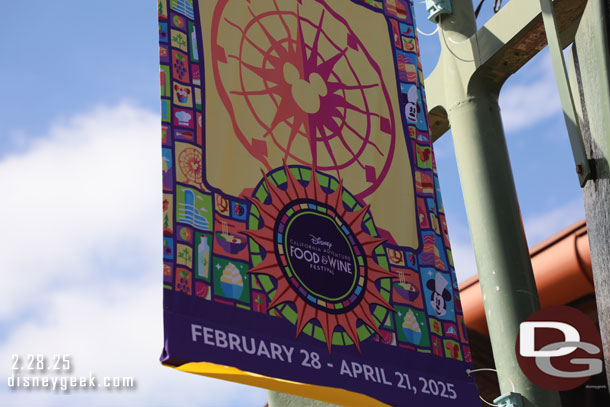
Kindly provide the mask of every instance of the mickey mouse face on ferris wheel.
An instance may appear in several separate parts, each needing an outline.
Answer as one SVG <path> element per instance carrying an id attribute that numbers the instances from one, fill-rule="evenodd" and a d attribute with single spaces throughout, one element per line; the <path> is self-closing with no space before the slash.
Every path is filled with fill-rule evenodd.
<path id="1" fill-rule="evenodd" d="M 357 177 L 366 181 L 356 193 L 361 199 L 374 192 L 388 173 L 395 148 L 396 132 L 394 112 L 389 94 L 382 78 L 381 69 L 344 18 L 329 6 L 327 0 L 318 0 L 305 2 L 262 0 L 255 2 L 220 0 L 214 10 L 212 21 L 211 50 L 214 79 L 218 93 L 230 116 L 235 134 L 246 149 L 269 170 L 280 165 L 284 161 L 315 167 L 341 178 Z M 244 15 L 252 16 L 247 24 L 236 23 Z M 221 36 L 220 32 L 233 34 Z"/>

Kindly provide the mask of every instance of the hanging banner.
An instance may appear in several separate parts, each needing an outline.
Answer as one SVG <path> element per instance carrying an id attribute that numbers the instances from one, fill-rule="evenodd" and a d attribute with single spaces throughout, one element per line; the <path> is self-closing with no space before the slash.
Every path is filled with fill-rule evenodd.
<path id="1" fill-rule="evenodd" d="M 469 406 L 479 402 L 476 385 L 466 373 L 471 361 L 428 127 L 422 74 L 411 6 L 399 0 L 158 0 L 160 43 L 163 152 L 164 346 L 162 364 L 186 371 L 347 405 L 420 405 Z"/>

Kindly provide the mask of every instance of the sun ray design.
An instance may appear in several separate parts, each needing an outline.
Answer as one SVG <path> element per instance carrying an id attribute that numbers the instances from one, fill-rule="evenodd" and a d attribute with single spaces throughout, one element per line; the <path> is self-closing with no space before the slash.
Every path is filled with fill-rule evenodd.
<path id="1" fill-rule="evenodd" d="M 372 306 L 379 305 L 394 312 L 392 307 L 376 288 L 377 279 L 395 278 L 395 274 L 378 265 L 373 252 L 384 240 L 370 235 L 363 227 L 365 218 L 370 209 L 368 205 L 353 211 L 349 210 L 343 202 L 344 185 L 340 178 L 336 188 L 322 187 L 319 182 L 316 169 L 312 168 L 309 182 L 303 184 L 297 180 L 288 166 L 284 163 L 285 182 L 279 186 L 263 171 L 263 182 L 268 195 L 264 202 L 252 197 L 246 197 L 258 211 L 261 227 L 242 231 L 257 243 L 266 253 L 261 262 L 248 271 L 253 274 L 262 274 L 272 277 L 276 282 L 275 293 L 269 304 L 269 309 L 285 303 L 292 303 L 297 311 L 296 332 L 297 338 L 309 322 L 316 319 L 322 328 L 329 352 L 331 351 L 333 332 L 341 326 L 360 352 L 360 341 L 357 328 L 360 323 L 366 324 L 377 333 L 381 333 L 371 311 Z M 339 288 L 328 288 L 338 282 Z M 326 242 L 318 236 L 326 236 Z M 307 241 L 311 235 L 311 242 Z"/>

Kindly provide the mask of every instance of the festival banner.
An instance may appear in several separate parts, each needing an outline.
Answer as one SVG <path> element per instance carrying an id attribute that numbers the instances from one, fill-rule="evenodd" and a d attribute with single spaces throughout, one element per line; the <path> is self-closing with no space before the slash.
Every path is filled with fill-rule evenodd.
<path id="1" fill-rule="evenodd" d="M 158 0 L 161 104 L 162 108 L 164 346 L 162 364 L 186 371 L 346 405 L 470 406 L 478 404 L 477 388 L 465 371 L 472 367 L 430 137 L 418 45 L 410 2 L 399 0 Z"/>

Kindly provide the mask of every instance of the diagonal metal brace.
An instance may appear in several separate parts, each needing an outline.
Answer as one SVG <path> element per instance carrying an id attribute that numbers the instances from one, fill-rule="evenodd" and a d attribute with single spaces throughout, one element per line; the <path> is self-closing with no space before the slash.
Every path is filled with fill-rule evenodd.
<path id="1" fill-rule="evenodd" d="M 553 69 L 556 80 L 569 138 L 576 167 L 576 171 L 578 175 L 581 187 L 584 187 L 588 179 L 592 179 L 592 173 L 587 156 L 583 139 L 581 133 L 572 92 L 570 87 L 565 64 L 564 57 L 560 43 L 559 34 L 555 18 L 554 8 L 551 0 L 540 0 L 543 21 L 550 53 L 552 61 Z"/>

